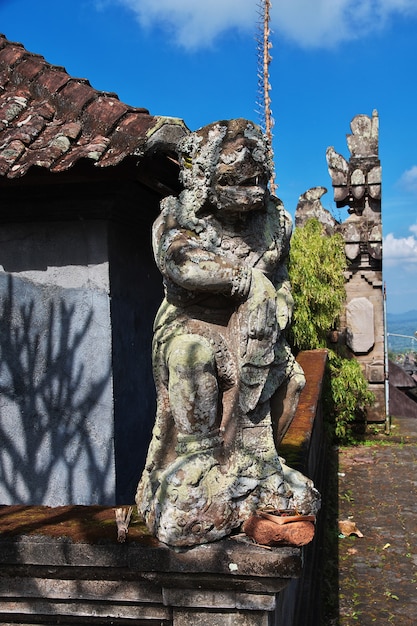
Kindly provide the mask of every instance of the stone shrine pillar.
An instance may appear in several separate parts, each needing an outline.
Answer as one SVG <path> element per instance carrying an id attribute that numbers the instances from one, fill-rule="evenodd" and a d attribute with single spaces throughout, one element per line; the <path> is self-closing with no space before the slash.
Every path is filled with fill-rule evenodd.
<path id="1" fill-rule="evenodd" d="M 315 218 L 319 220 L 328 236 L 339 232 L 344 239 L 347 268 L 345 275 L 346 304 L 341 316 L 339 331 L 333 340 L 345 344 L 348 350 L 360 363 L 376 400 L 374 406 L 367 409 L 367 419 L 373 421 L 384 421 L 386 412 L 385 403 L 384 333 L 382 261 L 381 180 L 381 167 L 378 155 L 378 116 L 375 110 L 371 116 L 357 115 L 351 122 L 352 134 L 347 135 L 347 142 L 350 153 L 349 162 L 331 147 L 325 152 L 334 191 L 334 199 L 338 208 L 348 207 L 349 218 L 340 223 L 321 205 L 321 198 L 328 190 L 324 187 L 311 188 L 300 197 L 295 216 L 296 227 L 303 226 L 308 219 Z"/>
<path id="2" fill-rule="evenodd" d="M 348 266 L 346 274 L 346 306 L 341 321 L 341 335 L 344 339 L 348 348 L 362 366 L 370 387 L 376 398 L 375 405 L 368 410 L 368 420 L 381 421 L 385 418 L 384 371 L 384 326 L 383 303 L 381 194 L 381 167 L 378 155 L 378 113 L 374 111 L 371 118 L 365 115 L 357 115 L 351 122 L 352 134 L 347 135 L 347 142 L 350 153 L 349 162 L 332 147 L 327 148 L 326 157 L 334 191 L 334 199 L 338 208 L 348 206 L 349 217 L 342 223 L 336 225 L 335 231 L 341 233 L 345 241 L 345 250 Z"/>

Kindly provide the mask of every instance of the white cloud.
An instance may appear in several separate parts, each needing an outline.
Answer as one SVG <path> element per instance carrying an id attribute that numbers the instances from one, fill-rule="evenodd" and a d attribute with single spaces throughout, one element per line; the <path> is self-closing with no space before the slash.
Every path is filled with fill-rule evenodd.
<path id="1" fill-rule="evenodd" d="M 343 42 L 360 38 L 383 28 L 394 14 L 405 16 L 417 16 L 417 5 L 415 0 L 317 0 L 313 2 L 309 0 L 283 0 L 277 4 L 274 14 L 274 27 L 303 47 L 327 48 Z"/>
<path id="2" fill-rule="evenodd" d="M 384 239 L 383 246 L 383 258 L 386 265 L 390 267 L 400 265 L 405 269 L 411 264 L 417 264 L 417 224 L 413 224 L 409 229 L 413 234 L 407 237 L 397 238 L 390 232 Z"/>
<path id="3" fill-rule="evenodd" d="M 403 173 L 399 181 L 399 186 L 405 191 L 417 194 L 417 165 L 414 165 Z"/>
<path id="4" fill-rule="evenodd" d="M 166 30 L 178 45 L 187 49 L 195 49 L 211 45 L 216 37 L 231 28 L 252 31 L 257 18 L 257 0 L 116 0 L 134 11 L 141 26 L 149 28 L 157 26 Z"/>
<path id="5" fill-rule="evenodd" d="M 282 35 L 303 47 L 330 47 L 339 43 L 370 34 L 383 27 L 394 14 L 417 17 L 417 4 L 415 0 L 273 0 L 271 12 L 271 25 L 276 37 Z M 98 7 L 112 1 L 125 5 L 133 11 L 142 27 L 162 27 L 178 45 L 191 50 L 211 45 L 217 36 L 232 28 L 254 33 L 258 15 L 258 0 L 96 0 Z"/>

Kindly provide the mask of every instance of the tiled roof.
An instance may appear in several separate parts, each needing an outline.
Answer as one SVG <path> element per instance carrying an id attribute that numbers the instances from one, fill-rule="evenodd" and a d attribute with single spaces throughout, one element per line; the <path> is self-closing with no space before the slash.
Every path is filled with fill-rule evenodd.
<path id="1" fill-rule="evenodd" d="M 390 383 L 396 387 L 403 388 L 412 388 L 416 386 L 416 383 L 413 377 L 411 376 L 399 365 L 390 360 L 389 363 L 389 379 Z"/>
<path id="2" fill-rule="evenodd" d="M 122 103 L 115 94 L 99 91 L 93 88 L 87 80 L 72 78 L 64 68 L 48 64 L 42 56 L 28 52 L 21 44 L 8 41 L 4 35 L 0 35 L 0 176 L 15 178 L 25 175 L 32 166 L 39 166 L 53 172 L 65 171 L 82 158 L 90 159 L 99 167 L 115 165 L 128 156 L 141 154 L 149 142 L 149 138 L 160 133 L 161 126 L 165 124 L 178 128 L 170 135 L 183 134 L 185 126 L 181 120 L 151 116 L 146 109 L 132 107 Z"/>

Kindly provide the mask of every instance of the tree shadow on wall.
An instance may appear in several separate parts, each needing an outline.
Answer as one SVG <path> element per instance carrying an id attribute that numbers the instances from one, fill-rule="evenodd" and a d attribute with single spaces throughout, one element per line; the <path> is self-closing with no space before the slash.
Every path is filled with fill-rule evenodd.
<path id="1" fill-rule="evenodd" d="M 61 292 L 56 291 L 54 297 L 46 299 L 41 287 L 25 283 L 25 298 L 17 297 L 14 279 L 9 276 L 7 287 L 4 291 L 2 309 L 0 313 L 0 502 L 8 504 L 47 504 L 53 506 L 61 504 L 108 504 L 114 501 L 112 478 L 113 454 L 112 430 L 105 441 L 107 425 L 97 420 L 110 375 L 110 355 L 108 364 L 98 365 L 93 373 L 83 358 L 87 342 L 92 340 L 93 312 L 91 308 L 80 313 L 75 302 L 63 297 Z M 18 279 L 18 289 L 22 288 L 22 279 Z"/>

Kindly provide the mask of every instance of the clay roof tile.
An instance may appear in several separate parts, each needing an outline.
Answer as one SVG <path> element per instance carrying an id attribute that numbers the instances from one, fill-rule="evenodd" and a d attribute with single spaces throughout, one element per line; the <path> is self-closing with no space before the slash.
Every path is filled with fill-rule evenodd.
<path id="1" fill-rule="evenodd" d="M 159 131 L 167 119 L 169 143 L 186 130 L 181 121 L 151 116 L 147 109 L 132 107 L 122 103 L 116 95 L 94 89 L 87 80 L 74 78 L 67 73 L 65 68 L 49 64 L 42 56 L 28 52 L 21 44 L 8 41 L 5 36 L 0 34 L 0 175 L 12 178 L 24 176 L 33 165 L 54 171 L 62 171 L 70 168 L 81 159 L 89 159 L 96 165 L 104 167 L 117 164 L 129 156 L 141 154 L 153 130 Z"/>
<path id="2" fill-rule="evenodd" d="M 0 51 L 0 63 L 3 64 L 9 68 L 11 68 L 20 60 L 25 56 L 26 52 L 22 45 L 18 43 L 10 43 L 4 46 Z"/>
<path id="3" fill-rule="evenodd" d="M 34 98 L 34 99 L 43 98 L 50 98 L 55 96 L 59 89 L 65 86 L 71 79 L 71 78 L 66 72 L 64 68 L 44 64 L 44 69 L 42 73 L 36 77 L 36 82 L 31 83 L 31 88 Z"/>
<path id="4" fill-rule="evenodd" d="M 26 83 L 26 84 L 42 71 L 44 65 L 43 62 L 43 58 L 39 55 L 33 55 L 28 58 L 23 58 L 21 62 L 18 66 L 18 71 L 12 70 L 10 73 L 10 81 L 16 84 Z"/>
<path id="5" fill-rule="evenodd" d="M 58 92 L 55 96 L 55 101 L 57 113 L 58 116 L 73 119 L 78 117 L 82 112 L 86 104 L 94 100 L 97 96 L 97 92 L 93 89 L 92 89 L 88 81 L 71 79 Z"/>
<path id="6" fill-rule="evenodd" d="M 85 130 L 91 133 L 96 129 L 105 134 L 110 133 L 117 123 L 130 108 L 114 97 L 109 97 L 103 94 L 98 96 L 94 101 L 88 104 L 83 114 L 83 119 Z"/>

